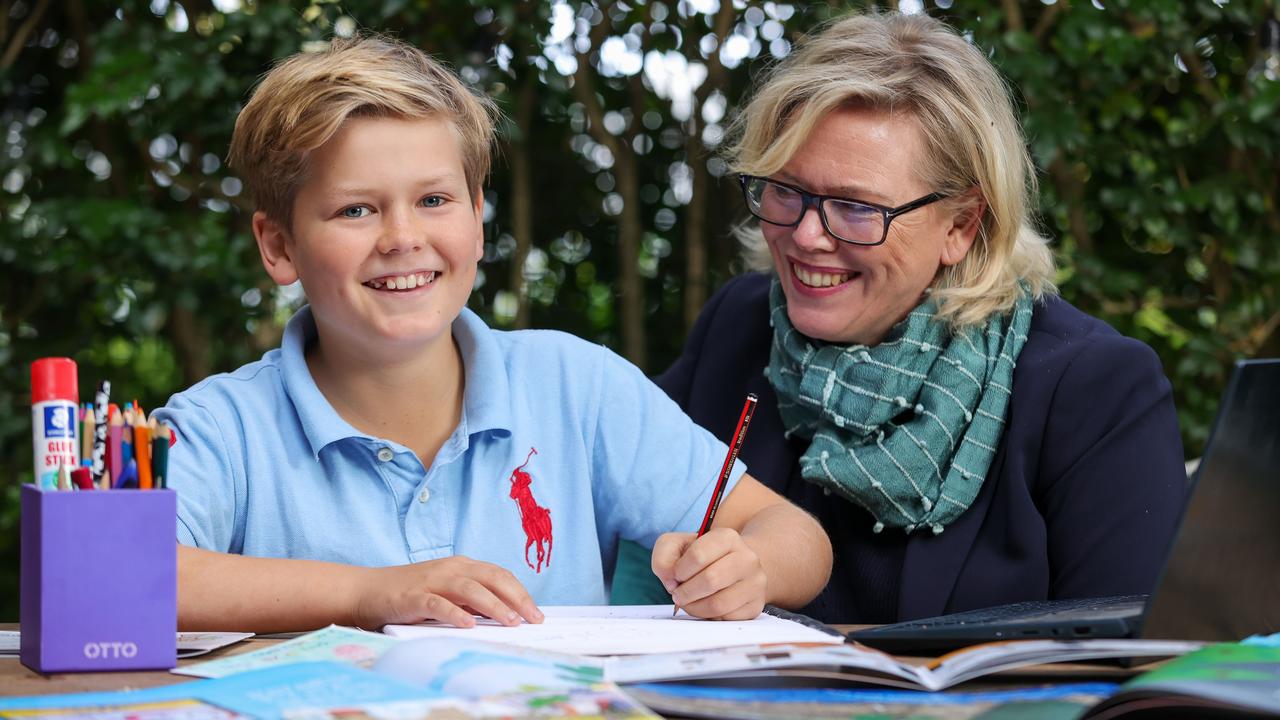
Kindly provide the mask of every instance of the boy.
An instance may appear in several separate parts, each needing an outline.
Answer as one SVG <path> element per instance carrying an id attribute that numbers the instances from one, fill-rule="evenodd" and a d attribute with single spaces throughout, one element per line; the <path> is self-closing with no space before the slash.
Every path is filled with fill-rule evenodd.
<path id="1" fill-rule="evenodd" d="M 231 374 L 214 376 L 173 397 L 159 415 L 178 429 L 169 474 L 179 497 L 179 625 L 184 629 L 304 630 L 335 623 L 371 628 L 430 619 L 471 627 L 476 613 L 508 625 L 542 620 L 537 604 L 606 603 L 606 585 L 619 537 L 654 546 L 653 569 L 679 605 L 698 617 L 734 619 L 755 617 L 766 602 L 799 607 L 820 591 L 830 571 L 830 544 L 816 522 L 740 471 L 734 475 L 711 532 L 695 541 L 691 533 L 703 515 L 726 448 L 692 422 L 636 369 L 602 348 L 557 332 L 494 332 L 465 307 L 482 253 L 481 185 L 487 172 L 493 135 L 491 104 L 421 52 L 399 42 L 375 38 L 335 42 L 328 51 L 295 55 L 268 73 L 237 120 L 229 158 L 255 197 L 253 228 L 265 269 L 279 285 L 301 280 L 310 302 L 288 322 L 281 348 Z"/>

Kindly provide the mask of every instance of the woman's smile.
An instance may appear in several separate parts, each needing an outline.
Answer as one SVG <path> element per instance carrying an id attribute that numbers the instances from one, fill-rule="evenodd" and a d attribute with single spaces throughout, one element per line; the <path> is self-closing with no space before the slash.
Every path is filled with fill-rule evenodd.
<path id="1" fill-rule="evenodd" d="M 854 270 L 808 265 L 790 258 L 789 263 L 794 286 L 797 292 L 815 296 L 823 296 L 833 294 L 846 289 L 849 284 L 861 278 L 862 273 Z"/>

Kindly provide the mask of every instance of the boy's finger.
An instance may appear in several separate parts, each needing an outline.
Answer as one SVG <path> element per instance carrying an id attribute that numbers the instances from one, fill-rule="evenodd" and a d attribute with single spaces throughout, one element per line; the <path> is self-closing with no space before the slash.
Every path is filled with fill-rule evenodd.
<path id="1" fill-rule="evenodd" d="M 492 619 L 506 626 L 511 626 L 519 624 L 520 618 L 516 611 L 501 599 L 483 583 L 472 578 L 464 578 L 458 582 L 451 597 L 456 603 L 470 607 L 478 614 Z"/>
<path id="2" fill-rule="evenodd" d="M 542 623 L 544 616 L 523 584 L 510 572 L 497 566 L 492 566 L 492 570 L 487 573 L 483 580 L 483 584 L 502 602 L 517 613 L 519 617 L 530 623 Z"/>
<path id="3" fill-rule="evenodd" d="M 729 621 L 742 621 L 755 619 L 763 612 L 764 604 L 762 600 L 753 598 L 753 599 L 720 617 L 719 619 Z"/>
<path id="4" fill-rule="evenodd" d="M 760 615 L 763 610 L 764 604 L 762 600 L 757 598 L 752 598 L 735 609 L 716 615 L 709 615 L 705 618 L 723 621 L 742 621 L 754 619 Z M 715 598 L 708 598 L 704 603 L 714 603 L 715 607 L 710 612 L 718 610 L 720 606 L 719 596 Z M 733 605 L 734 599 L 725 599 L 724 606 Z M 698 617 L 704 617 L 697 614 L 696 608 L 692 614 Z"/>
<path id="5" fill-rule="evenodd" d="M 472 614 L 467 612 L 453 602 L 441 595 L 427 592 L 421 595 L 415 613 L 420 620 L 433 620 L 463 628 L 474 627 L 475 620 Z"/>
<path id="6" fill-rule="evenodd" d="M 668 592 L 672 592 L 678 584 L 675 579 L 675 567 L 677 562 L 696 537 L 693 533 L 667 533 L 660 536 L 655 543 L 651 556 L 651 570 L 659 579 Z"/>
<path id="7" fill-rule="evenodd" d="M 689 614 L 699 617 L 723 620 L 742 620 L 756 617 L 764 607 L 764 584 L 748 578 L 734 583 L 698 600 L 682 605 Z"/>
<path id="8" fill-rule="evenodd" d="M 716 620 L 724 620 L 727 615 L 745 605 L 751 601 L 751 592 L 747 583 L 736 583 L 697 600 L 684 603 L 680 605 L 695 618 L 704 618 Z"/>
<path id="9" fill-rule="evenodd" d="M 684 584 L 711 565 L 732 552 L 736 545 L 737 534 L 731 531 L 713 530 L 690 543 L 675 563 L 674 576 L 677 583 Z"/>
<path id="10" fill-rule="evenodd" d="M 738 562 L 731 552 L 719 558 L 679 584 L 673 594 L 673 601 L 682 607 L 687 607 L 691 604 L 713 595 L 743 579 L 747 573 L 745 563 Z M 734 608 L 724 608 L 727 611 Z"/>

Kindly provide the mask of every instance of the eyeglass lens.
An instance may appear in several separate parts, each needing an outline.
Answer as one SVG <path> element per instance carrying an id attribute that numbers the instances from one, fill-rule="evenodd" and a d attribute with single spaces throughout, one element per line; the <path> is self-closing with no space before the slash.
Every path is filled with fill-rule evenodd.
<path id="1" fill-rule="evenodd" d="M 852 201 L 827 198 L 822 201 L 822 213 L 825 217 L 826 229 L 841 239 L 860 244 L 875 244 L 881 241 L 884 230 L 884 217 L 881 209 Z M 761 219 L 774 224 L 792 226 L 799 222 L 806 208 L 803 195 L 795 189 L 759 178 L 751 178 L 746 183 L 747 197 L 751 211 Z"/>

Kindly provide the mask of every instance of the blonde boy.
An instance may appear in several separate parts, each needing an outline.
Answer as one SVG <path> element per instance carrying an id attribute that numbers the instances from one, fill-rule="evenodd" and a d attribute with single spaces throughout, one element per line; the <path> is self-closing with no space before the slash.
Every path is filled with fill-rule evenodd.
<path id="1" fill-rule="evenodd" d="M 368 627 L 433 619 L 469 627 L 479 614 L 507 624 L 542 620 L 537 604 L 603 604 L 619 538 L 654 546 L 653 569 L 681 606 L 701 618 L 753 618 L 766 602 L 799 607 L 819 592 L 830 571 L 830 545 L 815 521 L 738 470 L 709 534 L 693 540 L 725 447 L 691 421 L 637 370 L 607 350 L 554 331 L 495 332 L 465 308 L 482 252 L 481 186 L 489 167 L 495 113 L 491 104 L 417 49 L 383 37 L 334 42 L 328 51 L 294 55 L 268 73 L 237 120 L 230 158 L 257 202 L 252 224 L 264 267 L 279 285 L 300 280 L 310 302 L 289 321 L 281 348 L 230 374 L 214 376 L 173 397 L 160 414 L 179 431 L 169 475 L 179 497 L 179 623 L 185 629 L 300 630 L 336 623 Z"/>

